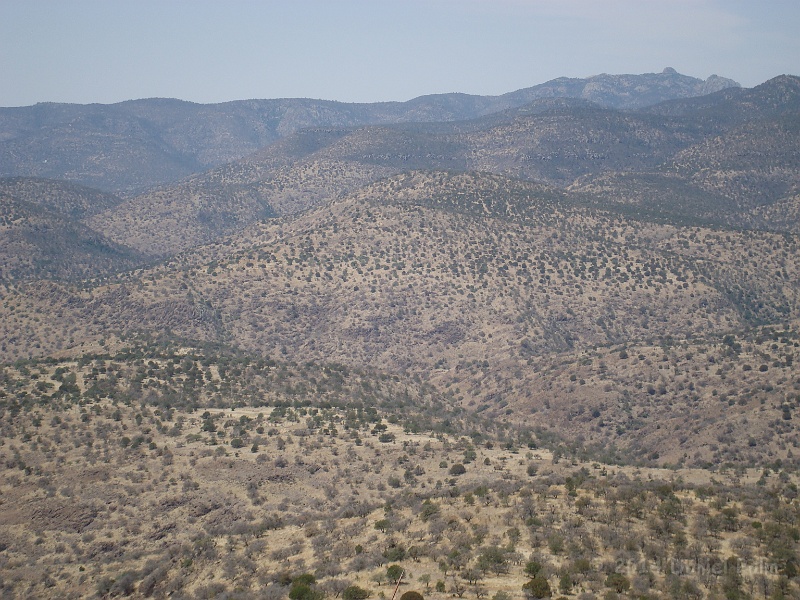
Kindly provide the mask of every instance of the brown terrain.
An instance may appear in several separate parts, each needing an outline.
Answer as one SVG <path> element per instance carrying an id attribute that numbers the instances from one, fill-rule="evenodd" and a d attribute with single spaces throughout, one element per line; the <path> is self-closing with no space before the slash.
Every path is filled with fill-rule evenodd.
<path id="1" fill-rule="evenodd" d="M 21 111 L 2 114 L 0 204 L 0 589 L 3 597 L 285 598 L 300 600 L 386 598 L 415 590 L 425 597 L 754 599 L 800 597 L 798 474 L 800 383 L 800 237 L 800 79 L 785 75 L 748 90 L 709 80 L 709 90 L 668 70 L 649 79 L 562 80 L 494 99 L 453 95 L 388 105 L 240 104 L 205 106 L 137 103 L 91 108 L 107 120 L 56 104 L 33 107 L 52 130 L 31 133 Z M 59 153 L 84 137 L 86 153 L 116 138 L 129 140 L 130 172 L 121 160 L 89 176 Z M 25 167 L 24 157 L 49 158 L 47 174 Z"/>

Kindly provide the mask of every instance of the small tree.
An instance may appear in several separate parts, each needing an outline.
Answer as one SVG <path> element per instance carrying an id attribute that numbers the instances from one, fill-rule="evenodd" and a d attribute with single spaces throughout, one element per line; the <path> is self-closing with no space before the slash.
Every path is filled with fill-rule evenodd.
<path id="1" fill-rule="evenodd" d="M 567 570 L 563 570 L 560 576 L 559 581 L 559 589 L 562 593 L 566 594 L 570 592 L 573 586 L 573 582 L 570 574 Z"/>
<path id="2" fill-rule="evenodd" d="M 312 586 L 302 583 L 298 584 L 293 584 L 290 590 L 289 595 L 290 600 L 322 600 L 324 594 L 314 586 Z"/>
<path id="3" fill-rule="evenodd" d="M 609 574 L 605 582 L 606 587 L 613 589 L 618 593 L 622 593 L 626 591 L 630 588 L 630 580 L 620 573 L 614 572 Z"/>
<path id="4" fill-rule="evenodd" d="M 544 598 L 548 598 L 552 596 L 552 592 L 547 579 L 541 576 L 536 576 L 522 586 L 522 590 L 527 598 L 538 600 Z"/>
<path id="5" fill-rule="evenodd" d="M 427 522 L 429 519 L 439 513 L 439 506 L 432 502 L 430 499 L 426 499 L 422 504 L 420 513 L 420 517 L 423 522 Z"/>
<path id="6" fill-rule="evenodd" d="M 535 561 L 530 561 L 525 565 L 524 570 L 529 577 L 534 578 L 540 573 L 543 567 L 539 562 Z"/>
<path id="7" fill-rule="evenodd" d="M 391 525 L 390 521 L 387 519 L 381 519 L 375 523 L 374 526 L 375 529 L 381 531 L 381 532 L 385 532 Z"/>
<path id="8" fill-rule="evenodd" d="M 342 592 L 342 596 L 343 600 L 364 600 L 370 596 L 370 591 L 355 585 L 351 585 Z"/>
<path id="9" fill-rule="evenodd" d="M 322 600 L 324 595 L 321 590 L 316 588 L 316 579 L 313 574 L 305 573 L 293 579 L 289 593 L 290 600 Z"/>
<path id="10" fill-rule="evenodd" d="M 400 565 L 395 564 L 388 566 L 386 573 L 387 577 L 390 581 L 395 582 L 404 574 L 404 569 Z"/>
<path id="11" fill-rule="evenodd" d="M 466 469 L 464 465 L 460 463 L 455 463 L 450 467 L 449 473 L 454 476 L 458 476 L 462 475 L 466 473 Z"/>

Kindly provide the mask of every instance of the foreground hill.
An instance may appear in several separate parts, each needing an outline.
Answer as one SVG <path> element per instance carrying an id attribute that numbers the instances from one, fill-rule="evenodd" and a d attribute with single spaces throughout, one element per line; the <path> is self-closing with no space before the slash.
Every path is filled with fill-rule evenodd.
<path id="1" fill-rule="evenodd" d="M 110 105 L 74 105 L 45 103 L 30 107 L 0 108 L 0 176 L 30 176 L 69 180 L 109 191 L 128 193 L 173 181 L 243 157 L 286 136 L 308 127 L 346 127 L 385 123 L 452 121 L 470 119 L 523 105 L 540 98 L 555 97 L 581 98 L 616 108 L 638 107 L 670 99 L 702 95 L 739 84 L 714 75 L 706 81 L 678 74 L 670 68 L 659 74 L 631 75 L 600 75 L 586 79 L 561 79 L 500 96 L 473 96 L 457 94 L 426 96 L 405 102 L 355 104 L 305 99 L 251 100 L 205 105 L 166 99 L 137 100 Z"/>
<path id="2" fill-rule="evenodd" d="M 84 354 L 69 360 L 26 361 L 0 368 L 0 414 L 3 510 L 0 515 L 2 592 L 9 597 L 283 598 L 302 594 L 350 598 L 390 593 L 399 572 L 403 572 L 402 591 L 417 590 L 428 598 L 518 596 L 531 589 L 587 597 L 632 592 L 650 598 L 715 596 L 753 591 L 774 597 L 796 591 L 796 480 L 777 463 L 765 469 L 671 470 L 610 466 L 564 459 L 496 420 L 481 422 L 427 387 L 407 378 L 337 365 L 263 360 L 209 346 L 151 343 L 141 338 L 120 353 Z"/>

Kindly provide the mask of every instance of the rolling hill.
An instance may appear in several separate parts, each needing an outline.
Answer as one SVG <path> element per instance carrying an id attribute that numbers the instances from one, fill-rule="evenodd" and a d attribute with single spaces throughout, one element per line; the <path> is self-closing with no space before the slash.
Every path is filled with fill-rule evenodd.
<path id="1" fill-rule="evenodd" d="M 368 186 L 346 197 L 290 219 L 259 223 L 231 238 L 156 266 L 79 289 L 42 282 L 16 287 L 0 308 L 5 316 L 0 339 L 7 360 L 87 348 L 133 335 L 165 332 L 185 338 L 229 344 L 258 355 L 366 366 L 437 380 L 467 406 L 505 406 L 527 400 L 529 409 L 568 401 L 572 380 L 558 393 L 551 391 L 555 381 L 541 376 L 541 368 L 555 360 L 578 363 L 588 352 L 603 356 L 627 347 L 640 347 L 647 358 L 659 347 L 698 346 L 697 359 L 716 352 L 726 334 L 775 326 L 793 341 L 800 312 L 800 291 L 793 283 L 800 273 L 796 238 L 784 234 L 653 223 L 574 202 L 564 191 L 496 175 L 409 172 Z M 670 460 L 679 460 L 653 436 L 643 442 L 634 430 L 608 428 L 600 441 L 626 448 L 635 442 Z M 646 390 L 634 395 L 624 374 L 602 396 L 607 404 L 651 402 Z M 702 438 L 694 438 L 683 450 L 703 464 L 710 458 L 699 450 Z M 572 431 L 566 413 L 555 413 L 554 430 Z M 768 359 L 791 365 L 792 347 Z M 36 322 L 42 313 L 59 314 L 59 323 Z M 668 376 L 666 389 L 679 398 L 683 390 Z M 789 395 L 796 380 L 789 376 L 777 387 Z M 717 403 L 708 390 L 695 401 Z M 684 419 L 682 403 L 670 418 Z M 741 452 L 745 438 L 730 442 Z"/>
<path id="2" fill-rule="evenodd" d="M 45 279 L 75 280 L 95 277 L 126 270 L 143 263 L 145 256 L 124 245 L 113 242 L 102 234 L 89 228 L 82 222 L 82 218 L 120 202 L 118 198 L 84 187 L 58 181 L 22 178 L 0 179 L 0 281 L 11 281 Z"/>
<path id="3" fill-rule="evenodd" d="M 790 196 L 798 185 L 797 130 L 793 125 L 799 96 L 796 79 L 783 77 L 751 90 L 722 91 L 699 99 L 682 101 L 680 117 L 670 114 L 675 108 L 621 111 L 574 99 L 547 99 L 470 121 L 333 129 L 305 129 L 243 159 L 135 197 L 95 215 L 87 222 L 119 243 L 132 245 L 140 251 L 163 257 L 222 237 L 266 216 L 294 214 L 318 206 L 382 178 L 417 169 L 490 172 L 571 189 L 577 196 L 588 195 L 603 204 L 626 204 L 652 213 L 735 225 L 749 220 L 752 209 Z M 725 117 L 716 120 L 708 116 L 712 100 Z"/>
<path id="4" fill-rule="evenodd" d="M 670 99 L 701 95 L 739 84 L 715 75 L 704 81 L 667 70 L 658 74 L 630 75 L 600 75 L 586 79 L 560 79 L 500 96 L 473 96 L 457 94 L 426 96 L 404 102 L 357 104 L 305 99 L 249 100 L 210 105 L 202 105 L 170 99 L 141 99 L 110 105 L 76 105 L 44 103 L 29 107 L 0 108 L 0 175 L 65 179 L 107 191 L 129 194 L 173 181 L 243 157 L 302 129 L 318 127 L 346 127 L 407 122 L 434 122 L 464 120 L 520 106 L 541 98 L 556 97 L 582 98 L 617 108 L 638 107 Z"/>
<path id="5" fill-rule="evenodd" d="M 245 101 L 209 107 L 159 99 L 90 107 L 52 105 L 0 110 L 0 165 L 17 175 L 0 181 L 0 593 L 5 597 L 334 598 L 387 597 L 390 580 L 435 600 L 456 597 L 640 598 L 786 598 L 798 595 L 800 399 L 800 202 L 800 78 L 784 75 L 747 90 L 715 76 L 703 82 L 666 70 L 660 74 L 561 79 L 501 97 L 443 95 L 380 105 L 347 105 L 308 100 Z"/>

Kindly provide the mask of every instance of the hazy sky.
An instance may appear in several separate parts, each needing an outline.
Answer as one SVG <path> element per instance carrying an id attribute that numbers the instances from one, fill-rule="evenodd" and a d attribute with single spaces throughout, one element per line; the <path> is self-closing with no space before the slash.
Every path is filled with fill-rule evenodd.
<path id="1" fill-rule="evenodd" d="M 307 97 L 347 101 L 406 100 L 420 95 L 455 91 L 476 94 L 498 94 L 527 87 L 561 76 L 584 77 L 600 73 L 657 73 L 668 65 L 685 74 L 703 78 L 713 74 L 731 77 L 749 88 L 782 73 L 800 74 L 800 0 L 278 0 L 0 0 L 0 106 L 19 106 L 43 101 L 108 103 L 143 97 L 174 97 L 203 103 L 252 98 Z"/>

